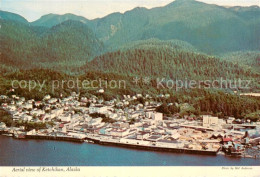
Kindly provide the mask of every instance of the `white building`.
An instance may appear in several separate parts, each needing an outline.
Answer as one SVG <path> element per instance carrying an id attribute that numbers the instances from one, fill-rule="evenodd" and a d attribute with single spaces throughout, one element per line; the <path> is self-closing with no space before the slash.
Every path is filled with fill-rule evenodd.
<path id="1" fill-rule="evenodd" d="M 71 114 L 63 114 L 59 116 L 58 119 L 59 119 L 64 122 L 70 122 L 71 120 Z"/>
<path id="2" fill-rule="evenodd" d="M 111 136 L 124 137 L 128 135 L 129 135 L 129 129 L 112 129 L 114 130 L 110 131 L 110 134 Z"/>
<path id="3" fill-rule="evenodd" d="M 0 122 L 0 128 L 6 128 L 6 124 L 4 122 Z"/>
<path id="4" fill-rule="evenodd" d="M 27 104 L 23 105 L 23 108 L 28 109 L 32 109 L 33 107 L 34 106 L 30 103 L 25 103 Z"/>
<path id="5" fill-rule="evenodd" d="M 34 118 L 32 116 L 24 114 L 21 118 L 23 121 L 30 121 Z"/>
<path id="6" fill-rule="evenodd" d="M 38 110 L 33 110 L 29 113 L 32 115 L 39 116 L 45 114 L 45 111 L 40 109 L 36 109 Z"/>
<path id="7" fill-rule="evenodd" d="M 48 101 L 49 104 L 53 104 L 57 102 L 58 100 L 55 98 L 53 98 Z"/>
<path id="8" fill-rule="evenodd" d="M 99 105 L 101 106 L 93 106 L 89 107 L 89 112 L 90 114 L 95 113 L 106 114 L 108 110 L 108 107 L 106 106 Z"/>
<path id="9" fill-rule="evenodd" d="M 232 124 L 235 119 L 234 117 L 229 117 L 227 120 L 227 122 L 228 124 Z"/>
<path id="10" fill-rule="evenodd" d="M 44 98 L 44 100 L 48 100 L 52 97 L 50 95 L 46 95 Z"/>
<path id="11" fill-rule="evenodd" d="M 92 119 L 88 124 L 92 126 L 96 126 L 100 124 L 102 122 L 102 118 L 94 118 L 96 119 Z"/>
<path id="12" fill-rule="evenodd" d="M 62 114 L 64 110 L 62 108 L 60 109 L 56 109 L 51 111 L 51 114 L 55 114 L 53 115 L 58 116 Z"/>
<path id="13" fill-rule="evenodd" d="M 152 119 L 156 121 L 162 121 L 163 119 L 163 113 L 155 112 L 152 114 Z"/>
<path id="14" fill-rule="evenodd" d="M 203 115 L 203 127 L 209 127 L 218 125 L 218 117 L 214 117 L 209 115 Z"/>

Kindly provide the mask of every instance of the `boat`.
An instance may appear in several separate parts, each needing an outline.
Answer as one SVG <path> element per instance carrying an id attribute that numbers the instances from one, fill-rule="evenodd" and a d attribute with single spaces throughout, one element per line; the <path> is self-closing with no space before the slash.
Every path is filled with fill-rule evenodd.
<path id="1" fill-rule="evenodd" d="M 236 148 L 233 146 L 228 145 L 224 145 L 223 148 L 222 148 L 226 155 L 234 157 L 241 157 L 243 154 L 245 149 L 243 148 Z"/>
<path id="2" fill-rule="evenodd" d="M 14 138 L 21 139 L 25 139 L 26 138 L 25 134 L 14 134 Z"/>
<path id="3" fill-rule="evenodd" d="M 5 136 L 11 137 L 14 135 L 10 133 L 6 133 L 8 134 L 1 134 Z"/>

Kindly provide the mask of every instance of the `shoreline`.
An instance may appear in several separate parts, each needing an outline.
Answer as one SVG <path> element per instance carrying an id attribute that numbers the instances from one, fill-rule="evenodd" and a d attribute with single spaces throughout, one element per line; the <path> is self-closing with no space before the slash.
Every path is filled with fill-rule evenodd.
<path id="1" fill-rule="evenodd" d="M 170 152 L 179 153 L 195 154 L 206 155 L 216 156 L 219 151 L 221 148 L 216 149 L 218 150 L 211 150 L 209 151 L 205 150 L 201 150 L 182 148 L 177 148 L 167 147 L 152 145 L 144 145 L 138 144 L 124 143 L 117 141 L 107 141 L 95 138 L 90 137 L 80 138 L 69 137 L 57 136 L 36 135 L 35 135 L 25 135 L 25 137 L 23 138 L 19 138 L 11 137 L 19 140 L 26 139 L 35 139 L 46 140 L 63 141 L 80 143 L 84 143 L 85 141 L 86 140 L 91 141 L 95 144 L 98 144 L 104 146 L 112 146 L 129 148 L 134 149 L 140 149 L 150 151 Z M 4 136 L 5 135 L 1 134 L 0 135 Z"/>
<path id="2" fill-rule="evenodd" d="M 108 146 L 113 147 L 120 147 L 124 149 L 130 149 L 143 150 L 149 152 L 161 152 L 177 154 L 184 154 L 209 156 L 211 157 L 224 156 L 237 159 L 242 158 L 253 159 L 257 160 L 258 158 L 251 156 L 239 156 L 233 157 L 235 156 L 228 155 L 221 151 L 221 147 L 217 150 L 215 151 L 197 150 L 181 148 L 173 148 L 165 147 L 153 146 L 149 146 L 130 144 L 122 143 L 118 142 L 104 141 L 97 139 L 88 137 L 88 138 L 79 139 L 81 138 L 62 137 L 46 136 L 38 135 L 26 135 L 26 137 L 24 138 L 16 138 L 12 136 L 13 139 L 20 140 L 49 140 L 59 142 L 59 141 L 76 143 L 77 144 L 83 144 L 87 140 L 91 141 L 91 144 L 96 144 L 104 147 Z M 0 136 L 4 136 L 6 135 L 0 134 Z M 5 137 L 9 137 L 11 136 L 7 136 Z M 87 143 L 90 144 L 90 142 Z"/>

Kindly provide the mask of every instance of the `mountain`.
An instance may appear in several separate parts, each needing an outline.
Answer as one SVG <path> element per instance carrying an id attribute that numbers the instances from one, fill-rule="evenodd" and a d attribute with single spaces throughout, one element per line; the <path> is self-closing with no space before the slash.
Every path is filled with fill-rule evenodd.
<path id="1" fill-rule="evenodd" d="M 23 23 L 28 23 L 28 21 L 23 17 L 14 13 L 4 11 L 0 10 L 0 19 L 4 20 L 8 20 L 17 21 Z"/>
<path id="2" fill-rule="evenodd" d="M 18 22 L 19 21 L 8 20 L 4 20 L 0 19 L 1 28 L 0 33 L 0 44 L 1 42 L 0 49 L 1 54 L 0 57 L 0 61 L 1 65 L 13 66 L 17 67 L 24 66 L 30 66 L 34 65 L 34 63 L 38 62 L 37 57 L 37 47 L 40 43 L 40 39 L 36 34 L 32 28 L 27 24 Z"/>
<path id="3" fill-rule="evenodd" d="M 255 6 L 245 7 L 244 7 L 237 6 L 233 7 L 228 8 L 233 11 L 235 13 L 242 18 L 249 20 L 257 20 L 257 19 L 259 20 L 260 13 L 259 6 Z"/>
<path id="4" fill-rule="evenodd" d="M 72 14 L 68 13 L 68 14 L 61 15 L 55 14 L 50 14 L 42 16 L 41 18 L 31 23 L 34 26 L 42 26 L 47 27 L 49 28 L 62 23 L 68 20 L 79 21 L 83 23 L 88 23 L 89 21 L 89 20 L 81 16 L 79 16 Z"/>
<path id="5" fill-rule="evenodd" d="M 175 1 L 166 6 L 151 9 L 141 8 L 136 8 L 123 14 L 115 13 L 100 19 L 93 20 L 91 26 L 93 28 L 97 35 L 108 47 L 115 48 L 129 42 L 139 40 L 143 40 L 151 38 L 157 38 L 163 40 L 167 40 L 176 39 L 188 42 L 200 50 L 212 54 L 216 54 L 233 51 L 246 50 L 259 50 L 260 42 L 259 32 L 260 20 L 260 7 L 248 8 L 245 10 L 241 6 L 241 9 L 236 11 L 231 8 L 225 8 L 220 6 L 207 4 L 195 1 Z M 248 20 L 250 14 L 254 16 L 254 20 Z"/>
<path id="6" fill-rule="evenodd" d="M 161 78 L 183 80 L 213 80 L 222 78 L 225 79 L 250 79 L 254 84 L 251 88 L 259 88 L 259 80 L 260 74 L 245 67 L 243 67 L 235 63 L 224 61 L 219 58 L 214 57 L 203 54 L 177 49 L 173 47 L 156 45 L 152 45 L 149 47 L 146 45 L 136 45 L 137 47 L 132 47 L 129 49 L 120 50 L 104 54 L 95 58 L 79 70 L 86 72 L 93 72 L 112 73 L 125 76 L 132 77 L 136 76 L 141 77 L 149 77 L 152 79 Z"/>
<path id="7" fill-rule="evenodd" d="M 60 69 L 69 66 L 81 65 L 95 56 L 99 55 L 103 48 L 103 44 L 96 38 L 94 33 L 83 23 L 76 21 L 66 21 L 49 29 L 39 27 L 35 27 L 27 24 L 6 20 L 0 20 L 1 25 L 0 36 L 0 40 L 1 44 L 0 49 L 1 54 L 0 57 L 0 63 L 4 65 L 27 69 L 25 68 L 44 67 L 48 67 L 60 66 Z"/>
<path id="8" fill-rule="evenodd" d="M 89 20 L 83 17 L 70 14 L 59 15 L 55 14 L 50 14 L 43 16 L 38 20 L 30 24 L 34 26 L 43 26 L 49 28 L 69 20 L 79 21 L 87 25 L 95 34 L 98 39 L 103 42 L 106 47 L 107 51 L 114 50 L 130 42 L 157 38 L 161 40 L 181 40 L 189 43 L 199 50 L 211 55 L 217 55 L 228 52 L 241 51 L 254 51 L 260 49 L 260 37 L 259 33 L 260 19 L 260 10 L 259 6 L 243 7 L 232 7 L 228 8 L 196 1 L 192 0 L 177 0 L 165 6 L 150 9 L 138 7 L 124 13 L 113 13 L 105 17 L 92 20 Z"/>
<path id="9" fill-rule="evenodd" d="M 24 23 L 21 16 L 10 13 L 1 11 L 2 16 L 1 23 L 0 40 L 1 44 L 0 49 L 1 54 L 0 63 L 6 67 L 11 66 L 22 68 L 42 67 L 47 68 L 53 68 L 67 71 L 70 66 L 77 70 L 82 65 L 101 54 L 107 59 L 105 52 L 108 52 L 108 55 L 114 52 L 133 51 L 139 48 L 143 50 L 150 50 L 154 48 L 171 48 L 177 52 L 184 52 L 198 54 L 217 55 L 239 51 L 242 52 L 259 50 L 260 42 L 259 28 L 260 24 L 260 9 L 258 6 L 246 7 L 235 7 L 227 8 L 215 5 L 206 4 L 192 0 L 177 0 L 165 6 L 150 9 L 139 7 L 124 13 L 114 13 L 102 18 L 91 20 L 71 14 L 59 15 L 53 14 L 45 15 L 35 22 L 29 23 Z M 247 55 L 242 55 L 244 56 L 251 60 L 251 56 Z M 167 51 L 163 51 L 167 56 Z M 244 65 L 240 67 L 248 67 Z"/>
<path id="10" fill-rule="evenodd" d="M 95 56 L 100 54 L 103 48 L 103 46 L 90 28 L 81 22 L 68 20 L 60 24 L 53 27 L 43 36 L 43 40 L 46 45 L 44 49 L 43 53 L 48 54 L 46 57 L 52 59 L 52 62 L 64 61 L 73 63 L 79 61 L 85 62 Z"/>

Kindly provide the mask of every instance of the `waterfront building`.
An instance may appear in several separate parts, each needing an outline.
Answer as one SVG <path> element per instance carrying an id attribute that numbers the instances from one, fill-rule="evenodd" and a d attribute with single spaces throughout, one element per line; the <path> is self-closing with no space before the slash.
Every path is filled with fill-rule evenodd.
<path id="1" fill-rule="evenodd" d="M 203 127 L 210 127 L 218 125 L 218 117 L 214 117 L 209 115 L 203 115 Z"/>

